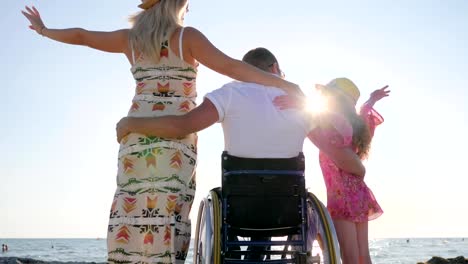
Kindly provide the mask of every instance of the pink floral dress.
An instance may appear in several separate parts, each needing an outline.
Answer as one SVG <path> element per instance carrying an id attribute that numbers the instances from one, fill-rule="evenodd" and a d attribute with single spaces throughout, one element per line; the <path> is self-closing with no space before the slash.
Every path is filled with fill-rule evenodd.
<path id="1" fill-rule="evenodd" d="M 368 187 L 362 178 L 346 172 L 338 168 L 331 159 L 322 152 L 320 152 L 319 157 L 320 164 L 327 190 L 327 208 L 332 218 L 346 220 L 354 222 L 365 222 L 375 219 L 380 216 L 383 212 L 372 192 Z M 339 147 L 351 147 L 353 131 L 351 126 L 347 120 L 342 116 L 337 114 L 331 114 L 333 128 L 327 129 L 318 129 L 313 133 L 318 133 L 317 136 L 322 140 L 326 140 Z M 371 131 L 372 136 L 376 126 L 383 122 L 383 118 L 371 107 L 364 105 L 361 110 L 360 114 L 369 126 Z"/>

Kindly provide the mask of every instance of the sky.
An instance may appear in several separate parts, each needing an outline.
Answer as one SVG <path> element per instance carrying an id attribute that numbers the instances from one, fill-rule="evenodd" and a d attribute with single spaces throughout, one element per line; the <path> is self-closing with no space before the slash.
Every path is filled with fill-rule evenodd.
<path id="1" fill-rule="evenodd" d="M 450 237 L 468 237 L 468 218 L 466 157 L 468 128 L 467 84 L 468 54 L 468 0 L 386 0 L 332 1 L 298 0 L 294 1 L 264 0 L 212 1 L 192 0 L 184 25 L 195 27 L 205 34 L 212 43 L 229 56 L 240 59 L 249 49 L 265 46 L 275 54 L 287 79 L 300 85 L 303 91 L 308 95 L 316 83 L 324 84 L 336 77 L 349 77 L 359 86 L 362 95 L 358 104 L 364 102 L 372 91 L 388 84 L 392 94 L 376 104 L 376 108 L 386 120 L 376 131 L 369 159 L 365 163 L 367 170 L 365 179 L 384 211 L 383 215 L 369 224 L 369 238 Z M 108 31 L 129 27 L 128 16 L 138 11 L 138 0 L 122 1 L 100 0 L 60 1 L 16 0 L 3 3 L 0 25 L 2 29 L 2 40 L 0 72 L 1 123 L 0 136 L 0 238 L 105 238 L 107 230 L 108 215 L 116 185 L 118 145 L 116 141 L 115 125 L 129 110 L 135 87 L 129 64 L 124 55 L 104 53 L 85 47 L 62 44 L 40 36 L 28 28 L 28 22 L 19 11 L 26 5 L 36 5 L 48 28 L 82 27 L 86 29 Z M 199 133 L 199 161 L 197 169 L 197 192 L 192 211 L 193 227 L 200 200 L 209 190 L 220 185 L 220 156 L 224 146 L 221 126 L 217 124 Z M 309 190 L 326 203 L 325 187 L 318 163 L 318 150 L 307 140 L 303 146 L 306 157 L 306 179 Z M 200 104 L 203 95 L 232 80 L 200 65 L 197 86 Z"/>

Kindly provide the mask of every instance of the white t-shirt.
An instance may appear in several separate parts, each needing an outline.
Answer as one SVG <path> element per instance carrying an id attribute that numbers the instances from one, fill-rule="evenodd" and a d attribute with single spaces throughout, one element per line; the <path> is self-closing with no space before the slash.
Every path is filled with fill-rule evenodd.
<path id="1" fill-rule="evenodd" d="M 315 127 L 315 123 L 310 116 L 301 111 L 293 109 L 284 110 L 280 110 L 273 105 L 273 99 L 277 96 L 286 94 L 278 88 L 268 87 L 251 83 L 235 82 L 231 82 L 218 89 L 206 94 L 205 98 L 211 101 L 215 106 L 218 112 L 219 120 L 222 124 L 224 134 L 225 150 L 231 155 L 249 158 L 288 158 L 297 156 L 302 150 L 304 140 L 309 132 Z"/>

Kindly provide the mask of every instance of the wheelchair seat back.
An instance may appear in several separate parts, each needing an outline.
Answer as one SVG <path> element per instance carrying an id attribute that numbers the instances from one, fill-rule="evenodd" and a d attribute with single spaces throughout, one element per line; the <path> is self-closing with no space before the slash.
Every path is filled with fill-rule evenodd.
<path id="1" fill-rule="evenodd" d="M 304 157 L 302 153 L 297 157 L 285 159 L 256 159 L 235 157 L 224 152 L 222 156 L 222 196 L 227 202 L 225 223 L 229 225 L 231 231 L 241 236 L 265 235 L 270 236 L 284 236 L 299 233 L 304 216 L 301 212 L 306 196 L 304 172 L 305 166 Z"/>

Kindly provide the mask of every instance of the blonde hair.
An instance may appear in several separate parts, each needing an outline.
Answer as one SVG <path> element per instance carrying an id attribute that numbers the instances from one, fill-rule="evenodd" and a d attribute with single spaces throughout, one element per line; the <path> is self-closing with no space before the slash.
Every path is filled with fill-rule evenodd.
<path id="1" fill-rule="evenodd" d="M 185 11 L 184 8 L 189 0 L 161 0 L 161 1 L 148 9 L 131 16 L 129 19 L 133 26 L 130 30 L 129 35 L 129 40 L 132 47 L 140 52 L 146 58 L 157 63 L 160 59 L 160 55 L 162 43 L 169 38 L 176 29 L 183 25 L 183 15 Z"/>

